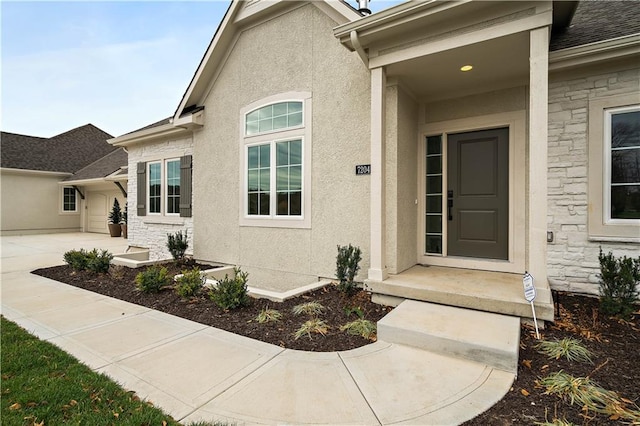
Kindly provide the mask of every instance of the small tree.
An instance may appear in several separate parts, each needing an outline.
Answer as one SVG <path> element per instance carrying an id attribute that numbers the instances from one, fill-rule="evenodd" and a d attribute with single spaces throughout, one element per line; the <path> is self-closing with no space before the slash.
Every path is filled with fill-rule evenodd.
<path id="1" fill-rule="evenodd" d="M 354 247 L 350 244 L 347 246 L 337 246 L 338 250 L 338 254 L 336 260 L 336 275 L 339 280 L 338 289 L 350 295 L 355 293 L 357 287 L 354 281 L 355 276 L 360 268 L 359 263 L 361 259 L 361 251 L 359 247 Z"/>
<path id="2" fill-rule="evenodd" d="M 173 234 L 167 234 L 167 247 L 173 258 L 177 262 L 183 262 L 184 260 L 185 253 L 188 247 L 188 241 L 187 232 L 186 229 L 184 235 L 181 230 Z"/>
<path id="3" fill-rule="evenodd" d="M 122 214 L 120 205 L 118 200 L 117 197 L 114 201 L 112 209 L 108 217 L 108 222 L 111 224 L 120 224 L 120 223 L 122 219 Z"/>
<path id="4" fill-rule="evenodd" d="M 638 300 L 639 296 L 638 287 L 640 283 L 640 255 L 637 259 L 625 257 L 617 258 L 610 252 L 604 255 L 601 248 L 599 253 L 600 271 L 600 306 L 603 312 L 608 315 L 618 315 L 624 318 L 628 317 L 634 310 L 634 305 Z"/>

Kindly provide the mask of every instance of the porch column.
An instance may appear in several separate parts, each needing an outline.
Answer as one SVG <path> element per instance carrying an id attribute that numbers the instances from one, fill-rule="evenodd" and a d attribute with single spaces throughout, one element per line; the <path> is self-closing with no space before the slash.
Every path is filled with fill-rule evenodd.
<path id="1" fill-rule="evenodd" d="M 529 193 L 528 208 L 529 224 L 527 232 L 528 248 L 528 256 L 527 269 L 534 277 L 540 288 L 548 287 L 546 263 L 547 259 L 547 245 L 546 241 L 547 221 L 547 158 L 548 136 L 548 65 L 549 27 L 542 27 L 530 31 L 530 79 L 529 102 L 529 168 L 528 173 Z"/>
<path id="2" fill-rule="evenodd" d="M 371 167 L 371 174 L 370 197 L 371 201 L 370 250 L 370 267 L 368 271 L 368 279 L 376 281 L 382 281 L 387 278 L 386 257 L 386 243 L 385 239 L 386 231 L 385 204 L 385 102 L 386 74 L 383 67 L 371 69 L 371 139 L 370 143 Z"/>

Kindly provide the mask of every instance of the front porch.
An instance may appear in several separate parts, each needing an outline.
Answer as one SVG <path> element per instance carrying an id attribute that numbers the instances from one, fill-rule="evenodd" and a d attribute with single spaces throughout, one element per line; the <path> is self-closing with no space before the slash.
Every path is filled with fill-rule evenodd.
<path id="1" fill-rule="evenodd" d="M 431 266 L 416 265 L 399 274 L 390 274 L 388 278 L 378 281 L 369 279 L 364 281 L 366 288 L 372 292 L 374 299 L 382 303 L 396 305 L 405 299 L 415 300 L 527 318 L 532 318 L 531 305 L 525 300 L 521 275 L 509 273 Z M 554 307 L 550 289 L 547 283 L 536 282 L 537 297 L 534 303 L 538 320 L 554 321 Z"/>

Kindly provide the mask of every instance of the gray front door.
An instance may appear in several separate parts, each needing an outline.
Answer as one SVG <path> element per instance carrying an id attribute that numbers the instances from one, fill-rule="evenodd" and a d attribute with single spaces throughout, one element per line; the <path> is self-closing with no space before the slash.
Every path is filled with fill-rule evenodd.
<path id="1" fill-rule="evenodd" d="M 508 259 L 509 187 L 509 176 L 508 157 L 509 135 L 508 128 L 495 129 L 448 135 L 448 156 L 447 231 L 448 255 L 481 258 Z"/>

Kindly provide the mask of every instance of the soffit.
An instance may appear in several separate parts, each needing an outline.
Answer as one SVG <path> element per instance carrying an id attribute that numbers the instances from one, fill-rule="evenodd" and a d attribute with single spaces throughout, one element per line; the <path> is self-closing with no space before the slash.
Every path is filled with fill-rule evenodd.
<path id="1" fill-rule="evenodd" d="M 397 63 L 387 66 L 387 77 L 396 78 L 417 98 L 427 100 L 443 99 L 528 84 L 529 72 L 529 42 L 528 33 L 520 33 L 503 37 Z M 473 70 L 466 72 L 459 71 L 462 65 L 473 64 Z"/>

